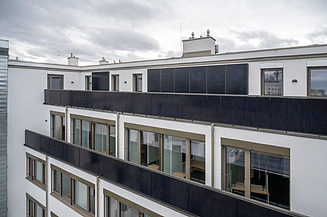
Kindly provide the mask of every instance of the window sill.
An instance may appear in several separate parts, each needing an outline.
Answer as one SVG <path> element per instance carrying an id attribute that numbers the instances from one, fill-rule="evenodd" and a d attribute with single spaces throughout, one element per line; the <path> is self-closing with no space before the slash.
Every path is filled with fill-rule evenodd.
<path id="1" fill-rule="evenodd" d="M 49 194 L 66 205 L 75 211 L 83 216 L 88 217 L 95 217 L 95 215 L 90 213 L 85 210 L 74 204 L 72 204 L 72 201 L 70 201 L 62 197 L 59 193 L 55 192 L 51 192 L 51 194 Z"/>
<path id="2" fill-rule="evenodd" d="M 44 184 L 34 179 L 33 178 L 28 176 L 29 177 L 26 177 L 27 180 L 31 182 L 45 191 L 46 191 L 46 184 Z"/>

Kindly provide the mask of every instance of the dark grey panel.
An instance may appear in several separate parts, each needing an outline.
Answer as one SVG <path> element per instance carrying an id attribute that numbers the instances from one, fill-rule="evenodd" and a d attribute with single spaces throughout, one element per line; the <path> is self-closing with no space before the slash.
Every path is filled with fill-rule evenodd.
<path id="1" fill-rule="evenodd" d="M 45 153 L 49 153 L 50 150 L 49 145 L 50 140 L 49 137 L 43 136 L 39 136 L 38 139 L 38 150 L 40 150 L 40 151 Z"/>
<path id="2" fill-rule="evenodd" d="M 183 111 L 183 116 L 182 118 L 186 119 L 195 120 L 199 120 L 200 114 L 200 105 L 202 96 L 196 95 L 184 95 L 183 97 L 182 95 L 183 103 L 183 107 L 182 105 Z"/>
<path id="3" fill-rule="evenodd" d="M 126 93 L 127 101 L 126 99 L 127 104 L 126 109 L 127 107 L 127 112 L 139 114 L 151 114 L 151 95 L 140 93 Z"/>
<path id="4" fill-rule="evenodd" d="M 106 107 L 106 92 L 95 92 L 89 91 L 89 96 L 90 108 L 97 109 L 105 109 Z"/>
<path id="5" fill-rule="evenodd" d="M 60 105 L 67 106 L 65 105 L 69 106 L 72 106 L 74 101 L 74 93 L 71 91 L 66 91 L 58 90 L 59 93 L 60 91 Z"/>
<path id="6" fill-rule="evenodd" d="M 225 66 L 223 65 L 219 65 L 221 66 L 211 66 L 207 67 L 207 91 L 208 93 L 217 94 L 225 94 Z"/>
<path id="7" fill-rule="evenodd" d="M 60 91 L 58 90 L 48 90 L 49 94 L 49 102 L 53 105 L 60 105 Z"/>
<path id="8" fill-rule="evenodd" d="M 36 134 L 30 131 L 26 130 L 25 131 L 25 143 L 27 146 L 36 150 L 38 150 L 38 139 L 40 137 Z"/>
<path id="9" fill-rule="evenodd" d="M 239 64 L 235 65 L 227 65 L 226 68 L 226 94 L 238 94 L 247 95 L 248 93 L 248 64 Z"/>
<path id="10" fill-rule="evenodd" d="M 178 93 L 189 93 L 189 80 L 190 82 L 189 75 L 189 68 L 176 68 L 174 69 L 175 79 L 175 92 Z"/>
<path id="11" fill-rule="evenodd" d="M 84 149 L 80 149 L 80 168 L 81 168 L 88 171 L 92 173 L 98 174 L 98 167 L 99 159 L 99 155 L 95 153 Z"/>
<path id="12" fill-rule="evenodd" d="M 96 90 L 109 91 L 109 72 L 92 72 L 92 90 Z"/>
<path id="13" fill-rule="evenodd" d="M 80 148 L 74 145 L 64 145 L 63 151 L 64 155 L 63 156 L 63 160 L 77 167 L 81 166 L 80 165 Z"/>
<path id="14" fill-rule="evenodd" d="M 318 134 L 327 135 L 327 100 L 315 99 L 308 99 L 306 100 L 302 100 L 302 122 L 303 132 L 314 133 Z"/>
<path id="15" fill-rule="evenodd" d="M 120 183 L 122 183 L 122 181 L 123 163 L 115 159 L 113 159 L 109 157 L 101 156 L 100 154 L 99 167 L 99 172 L 100 176 L 102 176 L 110 180 Z"/>
<path id="16" fill-rule="evenodd" d="M 50 91 L 47 89 L 45 89 L 44 92 L 44 103 L 47 104 L 52 104 L 52 101 L 50 101 Z"/>
<path id="17" fill-rule="evenodd" d="M 49 153 L 55 157 L 63 160 L 64 152 L 64 144 L 60 141 L 54 140 L 50 140 Z"/>
<path id="18" fill-rule="evenodd" d="M 190 92 L 193 93 L 206 93 L 206 67 L 191 67 L 190 70 Z"/>
<path id="19" fill-rule="evenodd" d="M 189 198 L 188 190 L 189 184 L 186 183 L 179 180 L 168 177 L 160 174 L 154 173 L 152 173 L 152 196 L 155 198 L 184 210 L 189 210 L 188 204 Z"/>
<path id="20" fill-rule="evenodd" d="M 151 195 L 151 187 L 152 189 L 151 180 L 151 172 L 145 169 L 132 165 L 126 163 L 124 164 L 123 165 L 123 184 L 133 189 L 145 194 L 150 195 Z"/>
<path id="21" fill-rule="evenodd" d="M 115 111 L 126 112 L 127 110 L 126 106 L 127 104 L 126 99 L 127 101 L 127 96 L 125 93 L 115 92 L 108 92 L 106 95 L 106 109 L 109 110 Z"/>
<path id="22" fill-rule="evenodd" d="M 148 75 L 148 92 L 160 92 L 160 69 L 150 69 L 147 71 Z"/>
<path id="23" fill-rule="evenodd" d="M 7 200 L 3 200 L 5 201 L 1 201 L 0 204 L 0 216 L 4 216 L 3 217 L 7 216 Z"/>
<path id="24" fill-rule="evenodd" d="M 208 96 L 201 96 L 200 105 L 200 113 L 199 120 L 204 121 L 206 121 L 216 123 L 220 122 L 220 112 L 221 114 L 220 107 L 220 96 L 210 96 L 206 95 Z"/>
<path id="25" fill-rule="evenodd" d="M 161 72 L 161 92 L 174 92 L 174 70 L 172 69 L 162 69 Z"/>
<path id="26" fill-rule="evenodd" d="M 86 107 L 88 108 L 90 107 L 89 98 L 89 91 L 77 91 L 73 92 L 74 94 L 74 106 L 82 107 Z"/>
<path id="27" fill-rule="evenodd" d="M 182 96 L 180 95 L 153 94 L 152 97 L 152 114 L 156 116 L 173 117 L 182 117 Z"/>
<path id="28" fill-rule="evenodd" d="M 3 199 L 7 197 L 7 177 L 1 177 L 0 180 L 0 198 Z M 6 163 L 5 166 L 7 165 Z"/>

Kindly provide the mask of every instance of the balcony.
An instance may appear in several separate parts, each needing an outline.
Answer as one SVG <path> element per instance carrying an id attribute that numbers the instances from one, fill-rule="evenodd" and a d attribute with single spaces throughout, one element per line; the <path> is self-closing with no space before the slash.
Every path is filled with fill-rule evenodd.
<path id="1" fill-rule="evenodd" d="M 44 104 L 53 105 L 78 107 L 113 111 L 155 116 L 190 120 L 250 127 L 293 132 L 307 134 L 311 134 L 327 136 L 327 98 L 322 98 L 276 97 L 254 96 L 207 95 L 205 94 L 175 94 L 120 92 L 90 91 L 50 90 L 44 90 Z"/>
<path id="2" fill-rule="evenodd" d="M 241 216 L 248 217 L 275 216 L 281 217 L 292 216 L 302 216 L 302 215 L 259 202 L 255 201 L 207 186 L 202 185 L 164 173 L 144 167 L 106 155 L 78 146 L 74 145 L 27 130 L 25 132 L 25 146 L 59 160 L 97 176 L 104 180 L 114 182 L 128 189 L 151 198 L 156 201 L 164 203 L 190 213 L 200 216 L 224 216 L 228 217 Z"/>

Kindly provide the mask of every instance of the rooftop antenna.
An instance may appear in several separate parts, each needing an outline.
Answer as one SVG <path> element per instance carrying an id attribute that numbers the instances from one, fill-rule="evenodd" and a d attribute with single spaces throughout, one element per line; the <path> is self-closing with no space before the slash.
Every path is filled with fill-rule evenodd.
<path id="1" fill-rule="evenodd" d="M 183 51 L 182 40 L 182 22 L 180 22 L 180 36 L 181 50 L 181 54 L 183 52 L 182 49 Z"/>
<path id="2" fill-rule="evenodd" d="M 192 36 L 191 39 L 194 39 L 194 32 L 192 32 L 191 35 Z"/>
<path id="3" fill-rule="evenodd" d="M 207 29 L 207 37 L 210 37 L 210 31 L 211 30 Z"/>

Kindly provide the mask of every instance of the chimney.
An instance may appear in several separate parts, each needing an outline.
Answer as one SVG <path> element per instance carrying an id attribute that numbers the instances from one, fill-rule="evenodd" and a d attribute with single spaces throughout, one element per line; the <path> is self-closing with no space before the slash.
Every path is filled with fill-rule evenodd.
<path id="1" fill-rule="evenodd" d="M 194 57 L 212 55 L 218 52 L 218 50 L 216 50 L 215 42 L 216 40 L 212 37 L 210 35 L 210 31 L 208 28 L 206 37 L 202 37 L 196 38 L 194 37 L 194 33 L 193 31 L 190 38 L 182 41 L 183 43 L 183 57 Z"/>
<path id="2" fill-rule="evenodd" d="M 99 60 L 99 65 L 108 64 L 109 64 L 109 60 L 108 62 L 103 56 L 101 60 Z"/>
<path id="3" fill-rule="evenodd" d="M 68 65 L 73 66 L 78 66 L 78 62 L 79 58 L 74 56 L 73 52 L 71 52 L 71 56 L 67 58 L 68 60 Z"/>

